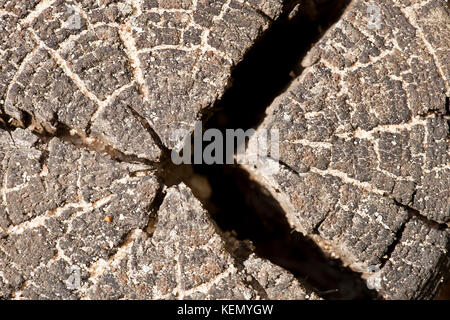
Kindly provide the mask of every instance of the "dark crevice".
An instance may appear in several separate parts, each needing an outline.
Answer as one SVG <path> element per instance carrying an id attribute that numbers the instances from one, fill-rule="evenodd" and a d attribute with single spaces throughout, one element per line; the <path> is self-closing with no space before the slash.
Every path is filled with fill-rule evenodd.
<path id="1" fill-rule="evenodd" d="M 312 234 L 316 235 L 320 235 L 320 231 L 319 231 L 322 225 L 326 220 L 327 216 L 328 217 L 327 215 L 324 217 L 319 221 L 318 221 L 317 225 L 316 225 L 311 233 Z M 335 207 L 336 210 L 336 206 L 339 204 L 336 204 Z"/>
<path id="2" fill-rule="evenodd" d="M 158 213 L 160 209 L 166 195 L 165 190 L 164 192 L 163 187 L 161 187 L 157 192 L 155 198 L 150 206 L 147 211 L 150 213 L 149 216 L 149 220 L 147 224 L 143 229 L 144 233 L 145 232 L 151 237 L 156 229 L 156 227 L 158 220 Z"/>
<path id="3" fill-rule="evenodd" d="M 5 131 L 10 132 L 14 131 L 17 127 L 11 123 L 15 120 L 0 111 L 0 129 L 4 130 Z"/>
<path id="4" fill-rule="evenodd" d="M 41 151 L 41 155 L 39 159 L 40 167 L 43 168 L 46 164 L 47 166 L 47 162 L 50 155 L 50 152 L 48 150 L 42 149 Z"/>
<path id="5" fill-rule="evenodd" d="M 418 210 L 408 205 L 403 204 L 398 201 L 392 194 L 388 193 L 383 193 L 383 197 L 384 196 L 394 201 L 395 204 L 400 207 L 405 209 L 408 213 L 408 217 L 415 217 L 422 221 L 431 227 L 441 230 L 448 228 L 448 224 L 446 223 L 436 221 L 429 218 L 425 216 Z M 286 163 L 278 159 L 279 164 L 283 167 L 283 169 L 287 170 L 296 175 L 300 175 L 300 172 L 299 172 L 290 166 Z M 315 228 L 313 233 L 317 233 L 317 231 L 320 227 L 320 225 L 323 221 L 322 219 Z M 415 194 L 417 191 L 415 189 L 412 195 L 412 199 L 414 199 Z"/>
<path id="6" fill-rule="evenodd" d="M 264 187 L 253 181 L 247 172 L 238 166 L 230 165 L 193 165 L 194 173 L 207 177 L 212 190 L 211 198 L 203 203 L 221 230 L 227 232 L 236 232 L 238 240 L 250 240 L 254 245 L 256 254 L 292 272 L 301 282 L 324 298 L 331 299 L 370 299 L 377 298 L 377 294 L 369 290 L 359 274 L 344 266 L 341 261 L 327 256 L 314 241 L 293 230 L 288 223 L 285 213 L 279 204 Z M 302 71 L 301 61 L 312 46 L 322 37 L 325 32 L 342 14 L 349 1 L 316 1 L 301 1 L 294 14 L 288 10 L 283 15 L 247 53 L 241 63 L 237 65 L 232 74 L 233 82 L 222 98 L 202 117 L 204 129 L 215 128 L 224 133 L 226 129 L 248 129 L 257 127 L 265 117 L 267 108 L 275 98 L 279 96 Z M 296 2 L 289 2 L 293 8 Z M 224 151 L 224 157 L 230 156 Z M 189 181 L 183 179 L 189 186 Z"/>
<path id="7" fill-rule="evenodd" d="M 237 269 L 242 272 L 246 275 L 246 280 L 247 284 L 251 287 L 257 292 L 261 299 L 269 299 L 268 293 L 266 291 L 259 281 L 252 275 L 248 273 L 245 267 L 244 263 L 254 251 L 254 246 L 250 241 L 246 240 L 242 241 L 236 238 L 236 234 L 235 231 L 231 232 L 224 232 L 215 225 L 217 231 L 221 236 L 225 243 L 225 247 L 227 251 L 235 260 Z"/>
<path id="8" fill-rule="evenodd" d="M 116 149 L 104 141 L 96 137 L 86 136 L 82 134 L 75 133 L 67 126 L 59 122 L 56 126 L 56 131 L 51 133 L 45 131 L 41 133 L 40 137 L 46 142 L 56 137 L 79 148 L 83 148 L 100 153 L 107 154 L 115 161 L 120 162 L 137 163 L 152 166 L 155 164 L 153 161 L 133 155 L 126 154 Z"/>
<path id="9" fill-rule="evenodd" d="M 269 297 L 267 293 L 261 284 L 252 276 L 250 276 L 251 280 L 247 283 L 259 294 L 260 298 L 265 300 L 269 299 Z"/>
<path id="10" fill-rule="evenodd" d="M 450 97 L 446 97 L 446 107 L 445 109 L 447 114 L 450 115 Z"/>
<path id="11" fill-rule="evenodd" d="M 449 254 L 445 255 L 441 255 L 439 259 L 436 263 L 436 267 L 430 270 L 432 274 L 429 279 L 421 291 L 415 299 L 429 299 L 429 297 L 437 297 L 442 293 L 446 289 L 445 287 L 448 282 L 450 278 L 450 258 Z M 450 243 L 448 243 L 446 247 L 447 253 L 449 252 L 450 248 Z M 448 295 L 447 298 L 448 301 Z"/>
<path id="12" fill-rule="evenodd" d="M 170 152 L 168 148 L 164 145 L 161 139 L 154 129 L 151 126 L 148 121 L 132 108 L 128 108 L 133 115 L 137 121 L 139 121 L 144 128 L 150 135 L 155 143 L 160 149 L 163 154 L 163 157 L 168 157 Z"/>
<path id="13" fill-rule="evenodd" d="M 34 117 L 30 114 L 26 112 L 22 112 L 21 114 L 21 118 L 20 120 L 24 127 L 26 127 L 26 128 L 31 126 L 33 122 Z"/>
<path id="14" fill-rule="evenodd" d="M 285 162 L 281 160 L 278 160 L 279 163 L 282 168 L 294 174 L 295 175 L 300 175 L 300 173 L 295 169 L 289 165 Z"/>
<path id="15" fill-rule="evenodd" d="M 248 172 L 237 166 L 214 166 L 218 173 L 211 177 L 209 181 L 214 191 L 210 203 L 204 205 L 209 207 L 211 215 L 221 229 L 226 232 L 234 231 L 239 241 L 249 240 L 254 244 L 254 253 L 288 270 L 306 286 L 324 298 L 329 299 L 372 299 L 377 297 L 376 293 L 369 290 L 359 274 L 344 266 L 340 260 L 330 258 L 312 240 L 291 228 L 279 203 L 270 196 L 269 191 L 251 179 Z"/>
<path id="16" fill-rule="evenodd" d="M 376 293 L 369 290 L 359 274 L 344 266 L 341 261 L 327 256 L 315 242 L 292 229 L 280 204 L 271 196 L 269 191 L 251 179 L 248 172 L 237 166 L 231 165 L 175 165 L 170 162 L 170 153 L 148 122 L 131 108 L 133 114 L 150 134 L 163 153 L 161 163 L 155 163 L 148 160 L 125 154 L 97 139 L 97 144 L 86 144 L 86 137 L 71 134 L 70 128 L 62 124 L 56 124 L 56 132 L 49 132 L 42 129 L 32 131 L 45 141 L 57 137 L 74 145 L 109 154 L 112 159 L 121 162 L 140 163 L 156 168 L 158 176 L 167 187 L 183 182 L 191 187 L 198 198 L 202 198 L 191 179 L 197 175 L 206 177 L 212 188 L 211 198 L 202 202 L 222 231 L 229 232 L 235 231 L 239 240 L 251 240 L 256 254 L 290 271 L 302 282 L 313 288 L 321 297 L 329 299 L 372 299 L 377 297 Z M 340 16 L 350 0 L 306 0 L 301 2 L 298 12 L 293 15 L 288 9 L 279 21 L 275 22 L 258 43 L 253 46 L 233 72 L 232 77 L 233 81 L 230 87 L 219 101 L 205 112 L 202 118 L 204 129 L 215 128 L 220 130 L 241 128 L 245 130 L 257 127 L 265 117 L 267 108 L 275 98 L 283 92 L 295 77 L 302 73 L 301 61 L 311 47 Z M 157 222 L 157 213 L 164 200 L 165 193 L 160 189 L 150 209 L 150 220 L 144 229 L 151 237 Z M 409 211 L 411 217 L 416 217 L 438 228 L 448 227 L 427 219 L 416 210 L 398 203 Z M 0 112 L 0 126 L 10 132 L 16 128 L 12 118 Z M 397 231 L 396 238 L 388 250 L 386 262 L 399 242 L 407 221 Z M 30 128 L 34 121 L 31 115 L 24 113 L 21 127 Z M 253 277 L 249 284 L 265 297 L 267 293 Z M 290 1 L 285 5 L 293 8 L 298 1 Z M 446 110 L 449 115 L 449 98 L 446 102 Z M 291 167 L 285 166 L 289 170 L 296 172 Z M 127 234 L 122 241 L 127 241 Z"/>
<path id="17" fill-rule="evenodd" d="M 247 52 L 242 62 L 237 65 L 232 74 L 232 82 L 230 87 L 219 101 L 211 108 L 206 111 L 202 118 L 207 128 L 227 128 L 232 129 L 241 128 L 245 130 L 249 128 L 255 128 L 264 119 L 266 109 L 274 99 L 282 93 L 297 75 L 302 72 L 301 61 L 314 44 L 319 40 L 330 26 L 337 21 L 350 1 L 346 0 L 309 0 L 300 2 L 297 13 L 290 18 L 290 10 L 300 1 L 290 1 L 287 5 L 286 11 L 280 19 L 276 21 L 257 43 Z"/>
<path id="18" fill-rule="evenodd" d="M 444 230 L 448 228 L 448 224 L 439 222 L 432 220 L 420 213 L 420 211 L 409 206 L 401 203 L 396 200 L 396 199 L 392 198 L 395 204 L 400 207 L 406 210 L 410 219 L 415 218 L 423 222 L 431 228 L 437 229 L 440 230 Z"/>
<path id="19" fill-rule="evenodd" d="M 10 133 L 19 128 L 29 130 L 40 139 L 42 143 L 47 143 L 54 138 L 58 138 L 63 141 L 73 145 L 79 148 L 83 148 L 103 154 L 108 154 L 110 158 L 118 162 L 123 162 L 143 164 L 147 166 L 156 167 L 161 165 L 159 163 L 133 155 L 126 154 L 116 149 L 105 141 L 97 137 L 93 137 L 85 134 L 76 132 L 66 125 L 56 120 L 51 129 L 41 123 L 32 115 L 24 111 L 20 122 L 6 114 L 0 114 L 0 127 Z M 164 152 L 163 158 L 167 161 L 167 156 Z"/>
<path id="20" fill-rule="evenodd" d="M 444 230 L 448 228 L 448 224 L 446 223 L 440 222 L 430 219 L 422 214 L 420 211 L 408 205 L 403 204 L 393 197 L 393 194 L 385 193 L 382 195 L 392 200 L 399 207 L 405 209 L 408 213 L 409 218 L 414 217 L 422 221 L 431 227 L 440 230 Z M 296 175 L 300 175 L 300 173 L 281 160 L 278 160 L 279 164 L 285 169 L 291 172 Z M 326 219 L 321 220 L 315 228 L 313 233 L 318 233 L 317 231 L 320 227 L 321 223 Z M 416 189 L 412 195 L 412 199 L 414 199 L 415 194 L 417 190 Z"/>
<path id="21" fill-rule="evenodd" d="M 389 261 L 395 249 L 400 242 L 405 229 L 407 224 L 411 221 L 415 219 L 423 222 L 431 228 L 440 230 L 444 230 L 449 227 L 445 224 L 439 223 L 428 218 L 423 215 L 417 210 L 409 206 L 403 204 L 396 200 L 392 198 L 395 204 L 399 207 L 405 209 L 408 214 L 407 218 L 396 232 L 394 241 L 390 245 L 386 251 L 385 255 L 381 261 L 381 268 Z"/>
<path id="22" fill-rule="evenodd" d="M 436 300 L 450 300 L 450 272 L 448 272 L 445 276 L 442 287 L 436 298 Z"/>
<path id="23" fill-rule="evenodd" d="M 381 264 L 380 268 L 383 268 L 385 265 L 390 259 L 392 255 L 392 254 L 399 243 L 400 243 L 402 236 L 407 224 L 411 221 L 411 216 L 409 216 L 403 223 L 397 231 L 395 235 L 394 241 L 389 245 L 386 251 L 386 252 L 381 260 Z"/>

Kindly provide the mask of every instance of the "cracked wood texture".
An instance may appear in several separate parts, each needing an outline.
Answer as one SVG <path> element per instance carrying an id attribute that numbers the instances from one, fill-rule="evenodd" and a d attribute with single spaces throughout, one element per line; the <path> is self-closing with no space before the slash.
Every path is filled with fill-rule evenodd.
<path id="1" fill-rule="evenodd" d="M 377 2 L 381 15 L 381 29 L 369 28 L 365 16 L 369 1 L 354 1 L 343 16 L 311 50 L 302 62 L 306 69 L 269 108 L 264 122 L 259 129 L 280 129 L 280 172 L 270 176 L 252 167 L 248 167 L 254 178 L 267 187 L 282 206 L 291 225 L 297 230 L 311 237 L 358 272 L 367 273 L 369 267 L 377 266 L 382 269 L 369 277 L 377 291 L 385 298 L 416 299 L 433 297 L 440 282 L 449 273 L 450 169 L 449 121 L 448 99 L 450 82 L 449 57 L 450 19 L 446 1 L 426 1 L 389 1 Z M 250 143 L 251 147 L 259 142 L 254 138 Z"/>
<path id="2" fill-rule="evenodd" d="M 1 113 L 11 119 L 0 132 L 0 178 L 2 182 L 0 209 L 0 298 L 27 299 L 169 299 L 173 298 L 296 299 L 320 299 L 317 295 L 306 288 L 289 272 L 253 254 L 238 261 L 229 245 L 240 247 L 239 241 L 221 234 L 200 203 L 183 183 L 167 189 L 156 176 L 153 164 L 158 161 L 164 149 L 174 147 L 170 135 L 172 128 L 191 129 L 202 110 L 215 103 L 229 84 L 232 68 L 281 12 L 281 1 L 242 1 L 38 1 L 0 1 L 0 79 Z M 67 282 L 73 274 L 73 267 L 78 268 L 79 287 L 69 287 Z M 67 28 L 66 23 L 74 13 L 79 17 L 79 28 Z"/>
<path id="3" fill-rule="evenodd" d="M 56 138 L 45 143 L 31 132 L 19 128 L 12 132 L 0 131 L 0 176 L 2 180 L 0 215 L 0 296 L 4 298 L 77 298 L 79 294 L 68 290 L 63 281 L 72 266 L 77 266 L 82 269 L 81 276 L 88 279 L 102 263 L 107 263 L 133 231 L 147 226 L 149 219 L 149 212 L 161 185 L 153 174 L 140 175 L 132 173 L 147 169 L 140 165 L 114 161 L 106 155 L 80 148 Z"/>
<path id="4" fill-rule="evenodd" d="M 73 0 L 0 0 L 0 126 L 0 239 L 0 298 L 19 299 L 321 299 L 288 271 L 252 253 L 242 258 L 236 251 L 246 245 L 221 231 L 184 182 L 166 187 L 156 171 L 162 157 L 179 142 L 171 136 L 175 129 L 193 130 L 194 122 L 218 102 L 232 82 L 231 71 L 287 8 L 281 0 Z M 349 266 L 363 274 L 382 298 L 432 298 L 448 268 L 450 187 L 448 106 L 449 86 L 449 14 L 445 1 L 385 1 L 377 4 L 381 9 L 381 29 L 368 29 L 366 11 L 369 1 L 355 0 L 337 24 L 313 48 L 304 61 L 306 69 L 272 105 L 261 129 L 280 128 L 282 170 L 276 176 L 266 176 L 253 168 L 247 168 L 281 204 L 291 225 L 343 260 Z M 80 273 L 79 285 L 71 288 L 67 282 L 73 274 L 73 266 Z M 66 25 L 75 16 L 80 24 L 74 29 Z M 368 265 L 382 268 L 374 274 L 366 274 Z"/>
<path id="5" fill-rule="evenodd" d="M 11 132 L 0 131 L 0 154 L 1 164 L 0 177 L 3 183 L 0 213 L 0 298 L 35 299 L 171 299 L 179 298 L 210 299 L 228 298 L 233 299 L 320 299 L 317 295 L 306 288 L 287 271 L 253 255 L 239 262 L 223 238 L 238 248 L 238 241 L 222 235 L 188 187 L 183 184 L 167 189 L 161 206 L 157 205 L 162 186 L 150 169 L 144 165 L 116 161 L 105 155 L 72 145 L 57 138 L 44 142 L 28 130 L 17 129 Z M 66 282 L 75 266 L 79 268 L 80 288 L 69 288 Z"/>
<path id="6" fill-rule="evenodd" d="M 216 228 L 198 201 L 184 184 L 169 188 L 158 213 L 158 220 L 155 231 L 151 237 L 141 232 L 137 233 L 135 241 L 129 245 L 128 252 L 111 263 L 88 291 L 88 298 L 103 299 L 133 298 L 144 299 L 253 299 L 257 298 L 276 299 L 319 299 L 314 293 L 308 292 L 291 274 L 267 261 L 252 255 L 243 262 L 239 262 L 225 249 L 226 245 L 217 232 Z"/>
<path id="7" fill-rule="evenodd" d="M 2 108 L 6 114 L 19 120 L 27 115 L 51 133 L 61 124 L 83 135 L 90 134 L 125 153 L 156 161 L 161 155 L 161 147 L 143 127 L 141 121 L 146 121 L 168 148 L 173 148 L 177 142 L 171 135 L 175 129 L 191 130 L 204 109 L 213 104 L 221 96 L 229 83 L 232 67 L 241 60 L 244 54 L 278 16 L 282 8 L 281 0 L 255 0 L 247 1 L 229 0 L 199 1 L 195 0 L 171 1 L 136 0 L 124 1 L 105 0 L 97 1 L 84 0 L 76 1 L 51 0 L 35 1 L 0 1 L 0 29 L 2 41 L 0 49 L 0 65 L 1 71 L 0 94 L 4 99 Z M 66 23 L 75 14 L 79 19 L 79 29 L 67 28 Z"/>

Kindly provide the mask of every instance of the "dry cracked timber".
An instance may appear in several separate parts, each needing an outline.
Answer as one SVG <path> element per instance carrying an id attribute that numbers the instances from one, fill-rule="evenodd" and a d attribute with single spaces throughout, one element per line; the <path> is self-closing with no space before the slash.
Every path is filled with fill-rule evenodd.
<path id="1" fill-rule="evenodd" d="M 215 206 L 203 196 L 206 183 L 188 167 L 172 166 L 168 155 L 178 142 L 172 139 L 174 129 L 193 130 L 195 120 L 212 118 L 226 95 L 239 82 L 234 72 L 251 58 L 250 51 L 261 43 L 278 24 L 294 19 L 312 19 L 328 1 L 301 1 L 261 0 L 114 1 L 0 0 L 0 167 L 1 191 L 0 214 L 0 299 L 319 299 L 327 295 L 317 287 L 318 279 L 334 272 L 353 283 L 369 282 L 373 295 L 386 299 L 425 299 L 434 297 L 449 273 L 450 166 L 449 131 L 449 11 L 445 0 L 376 2 L 381 14 L 381 28 L 368 28 L 366 11 L 370 1 L 353 0 L 335 25 L 312 47 L 285 93 L 277 92 L 259 129 L 280 128 L 281 172 L 270 177 L 250 166 L 243 166 L 251 185 L 254 197 L 270 197 L 291 229 L 303 233 L 304 241 L 328 257 L 311 268 L 327 272 L 302 276 L 291 266 L 297 262 L 282 263 L 272 255 L 260 256 L 252 244 L 221 228 L 207 210 Z M 271 212 L 261 209 L 255 219 L 270 219 Z M 80 20 L 77 29 L 66 26 L 74 16 Z M 77 286 L 67 281 L 79 273 Z M 327 267 L 338 260 L 343 267 Z M 231 118 L 240 118 L 239 109 Z"/>

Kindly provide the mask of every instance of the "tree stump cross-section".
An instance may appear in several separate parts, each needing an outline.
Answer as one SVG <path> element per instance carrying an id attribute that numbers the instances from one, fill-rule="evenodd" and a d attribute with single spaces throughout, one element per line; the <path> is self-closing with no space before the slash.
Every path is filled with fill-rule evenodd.
<path id="1" fill-rule="evenodd" d="M 449 275 L 450 159 L 450 124 L 449 7 L 444 0 L 413 1 L 247 0 L 0 0 L 0 299 L 321 299 L 327 297 L 304 278 L 259 254 L 252 243 L 219 226 L 213 212 L 215 192 L 191 165 L 175 166 L 170 160 L 170 152 L 180 145 L 175 130 L 193 131 L 197 120 L 207 123 L 226 93 L 235 85 L 234 71 L 252 57 L 248 53 L 263 40 L 272 29 L 295 19 L 313 19 L 328 7 L 350 2 L 341 17 L 310 48 L 285 92 L 276 93 L 256 131 L 279 129 L 280 137 L 280 170 L 272 175 L 247 164 L 239 166 L 280 207 L 290 227 L 312 242 L 326 255 L 338 261 L 372 290 L 372 296 L 384 299 L 432 299 Z M 257 142 L 253 137 L 248 143 L 248 153 Z"/>

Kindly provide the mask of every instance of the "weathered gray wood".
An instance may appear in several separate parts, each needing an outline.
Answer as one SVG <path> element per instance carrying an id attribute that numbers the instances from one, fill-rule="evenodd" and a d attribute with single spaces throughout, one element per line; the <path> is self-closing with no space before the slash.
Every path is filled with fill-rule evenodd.
<path id="1" fill-rule="evenodd" d="M 256 179 L 269 189 L 282 205 L 292 226 L 307 235 L 314 235 L 319 243 L 328 243 L 334 255 L 339 256 L 351 267 L 369 276 L 368 271 L 381 267 L 376 288 L 384 298 L 429 298 L 434 295 L 441 280 L 449 271 L 450 171 L 449 115 L 448 104 L 450 74 L 448 66 L 449 44 L 449 11 L 445 1 L 427 1 L 423 3 L 412 1 L 384 1 L 376 4 L 380 11 L 380 28 L 371 28 L 366 13 L 371 1 L 354 1 L 340 20 L 312 49 L 303 62 L 306 68 L 283 95 L 277 98 L 269 109 L 267 118 L 258 130 L 279 129 L 281 170 L 278 174 L 268 175 L 258 169 L 248 167 Z M 254 138 L 250 145 L 254 145 L 258 142 Z"/>
<path id="2" fill-rule="evenodd" d="M 317 295 L 308 291 L 287 271 L 253 255 L 246 259 L 243 264 L 237 262 L 228 251 L 224 249 L 226 245 L 217 232 L 216 228 L 199 202 L 185 185 L 181 185 L 169 188 L 158 213 L 158 220 L 154 234 L 150 237 L 144 233 L 139 233 L 127 253 L 122 259 L 111 263 L 98 280 L 88 291 L 88 298 L 105 298 L 172 299 L 176 298 L 187 299 L 253 299 L 257 298 L 282 299 L 318 299 Z"/>
<path id="3" fill-rule="evenodd" d="M 108 156 L 74 146 L 55 137 L 46 143 L 28 131 L 17 129 L 10 133 L 0 129 L 0 176 L 2 180 L 0 214 L 0 297 L 5 298 L 43 298 L 50 299 L 61 298 L 68 299 L 80 297 L 78 292 L 68 289 L 64 281 L 69 278 L 71 268 L 80 268 L 81 279 L 87 280 L 99 264 L 107 262 L 110 256 L 114 255 L 127 237 L 136 229 L 145 229 L 149 221 L 149 211 L 156 196 L 160 189 L 160 184 L 155 176 L 150 173 L 136 176 L 133 172 L 148 170 L 147 166 L 115 161 Z"/>
<path id="4" fill-rule="evenodd" d="M 0 129 L 0 177 L 2 182 L 0 208 L 0 298 L 30 299 L 129 298 L 151 299 L 164 298 L 262 298 L 319 299 L 314 293 L 309 293 L 289 272 L 253 255 L 242 264 L 233 258 L 217 228 L 186 186 L 181 185 L 165 190 L 154 173 L 162 148 L 173 147 L 170 135 L 173 128 L 190 130 L 202 109 L 213 104 L 223 93 L 230 80 L 232 68 L 281 12 L 281 1 L 160 1 L 158 5 L 153 1 L 19 1 L 0 1 L 0 112 L 12 119 L 7 130 Z M 27 130 L 10 128 L 16 125 L 24 125 L 47 136 L 38 136 Z M 272 280 L 266 281 L 263 273 L 269 274 Z M 147 164 L 127 163 L 127 155 L 134 162 Z M 69 28 L 67 22 L 78 24 Z"/>
<path id="5" fill-rule="evenodd" d="M 154 160 L 161 156 L 158 147 L 128 108 L 132 109 L 150 124 L 167 147 L 173 148 L 176 142 L 172 137 L 174 129 L 192 130 L 200 112 L 220 98 L 230 81 L 232 67 L 242 60 L 244 54 L 281 13 L 281 0 L 231 1 L 154 1 L 71 1 L 55 0 L 38 2 L 22 1 L 2 1 L 1 6 L 0 31 L 2 39 L 0 61 L 1 70 L 0 95 L 4 97 L 4 110 L 8 115 L 21 119 L 24 112 L 31 115 L 41 125 L 51 132 L 61 123 L 84 135 L 89 128 L 93 135 L 123 152 Z M 68 28 L 67 22 L 77 22 L 77 17 L 79 24 Z"/>
<path id="6" fill-rule="evenodd" d="M 141 1 L 0 0 L 0 128 L 0 254 L 0 298 L 36 298 L 59 299 L 101 298 L 156 299 L 167 298 L 320 299 L 289 272 L 253 254 L 242 260 L 232 249 L 241 242 L 222 233 L 188 187 L 180 183 L 168 188 L 157 176 L 163 154 L 179 142 L 171 137 L 176 128 L 191 131 L 200 114 L 218 101 L 232 81 L 231 71 L 286 8 L 281 0 Z M 355 0 L 334 27 L 315 45 L 302 64 L 307 68 L 272 105 L 260 129 L 281 129 L 281 172 L 271 176 L 249 166 L 245 167 L 280 202 L 292 227 L 311 237 L 325 250 L 358 272 L 384 299 L 432 299 L 449 269 L 450 168 L 449 127 L 449 11 L 445 0 L 375 2 L 380 11 L 379 30 L 366 12 L 372 1 Z"/>
<path id="7" fill-rule="evenodd" d="M 173 299 L 178 298 L 281 299 L 318 299 L 317 295 L 304 288 L 289 272 L 253 255 L 242 263 L 234 258 L 224 239 L 236 242 L 221 234 L 200 203 L 184 184 L 164 190 L 148 166 L 115 161 L 108 156 L 54 138 L 46 143 L 29 131 L 17 129 L 12 132 L 0 131 L 0 177 L 2 181 L 0 213 L 0 297 L 20 299 Z M 160 196 L 165 199 L 159 207 Z M 78 283 L 71 276 L 79 276 Z"/>

